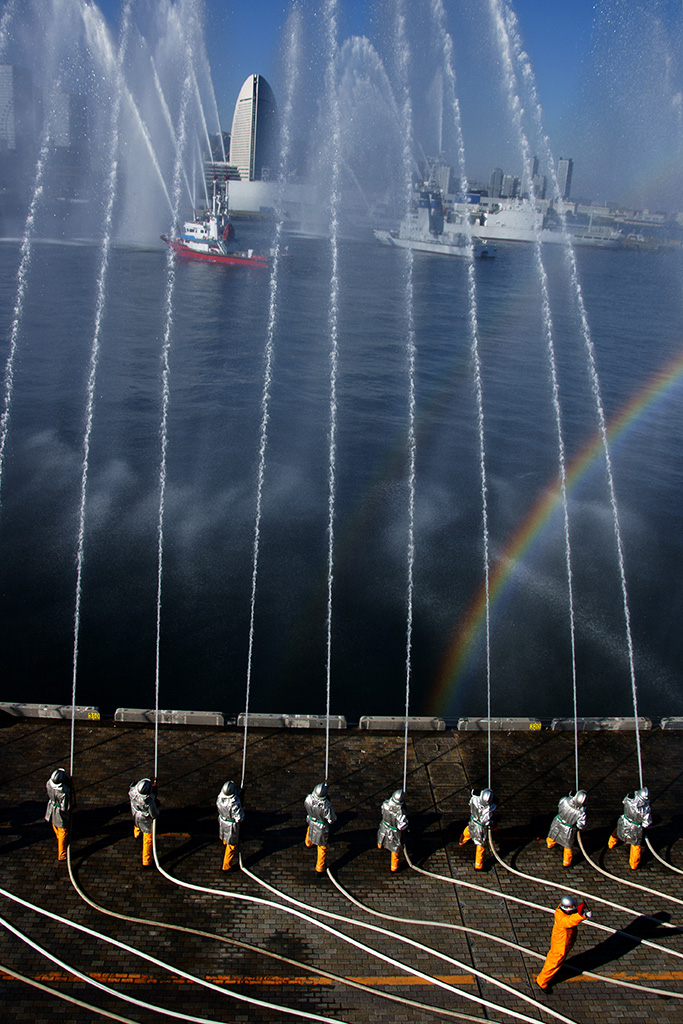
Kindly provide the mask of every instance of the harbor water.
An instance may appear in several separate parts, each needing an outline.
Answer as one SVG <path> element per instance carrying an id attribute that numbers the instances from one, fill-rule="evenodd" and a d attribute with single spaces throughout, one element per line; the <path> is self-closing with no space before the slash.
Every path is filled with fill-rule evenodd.
<path id="1" fill-rule="evenodd" d="M 171 329 L 159 663 L 160 706 L 243 711 L 248 657 L 259 446 L 269 309 L 269 270 L 178 264 Z M 89 364 L 99 251 L 95 245 L 34 242 L 16 356 L 0 504 L 0 644 L 4 700 L 71 703 L 77 549 Z M 339 241 L 336 479 L 331 632 L 331 711 L 356 721 L 361 714 L 402 714 L 406 680 L 409 377 L 404 320 L 406 253 L 380 246 L 369 236 Z M 572 673 L 563 515 L 558 490 L 558 446 L 534 246 L 499 243 L 496 259 L 475 264 L 482 385 L 490 558 L 490 666 L 493 715 L 571 715 Z M 647 253 L 576 249 L 577 266 L 599 373 L 619 512 L 640 714 L 682 714 L 683 363 L 681 344 L 683 265 L 681 252 Z M 157 247 L 111 249 L 94 398 L 83 538 L 77 700 L 111 713 L 116 706 L 155 706 L 160 438 L 166 253 Z M 325 708 L 330 400 L 330 243 L 292 234 L 280 264 L 262 498 L 251 676 L 251 711 L 322 713 Z M 412 714 L 486 715 L 486 650 L 480 454 L 467 295 L 467 260 L 415 255 L 413 269 L 415 340 L 415 506 L 410 710 Z M 623 602 L 605 461 L 580 325 L 562 246 L 543 249 L 553 318 L 566 462 L 575 613 L 578 712 L 584 715 L 633 714 Z M 18 240 L 0 243 L 0 361 L 7 359 L 21 253 Z M 269 226 L 246 224 L 238 227 L 241 245 L 269 245 Z"/>

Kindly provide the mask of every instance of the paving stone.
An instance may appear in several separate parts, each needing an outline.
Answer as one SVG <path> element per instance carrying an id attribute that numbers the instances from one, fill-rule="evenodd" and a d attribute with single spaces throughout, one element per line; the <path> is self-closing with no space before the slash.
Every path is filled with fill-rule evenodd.
<path id="1" fill-rule="evenodd" d="M 608 933 L 582 924 L 572 959 L 575 967 L 683 993 L 683 959 L 646 945 L 649 940 L 683 955 L 683 936 L 664 927 L 683 918 L 683 877 L 665 868 L 645 848 L 641 869 L 630 872 L 627 848 L 605 849 L 625 794 L 639 785 L 634 733 L 581 733 L 578 742 L 580 785 L 588 791 L 588 825 L 583 838 L 589 856 L 612 875 L 662 891 L 666 896 L 639 891 L 598 873 L 577 851 L 572 869 L 563 869 L 559 850 L 547 851 L 544 839 L 560 798 L 575 787 L 574 736 L 569 732 L 493 733 L 491 740 L 491 781 L 498 805 L 495 839 L 507 869 L 487 854 L 484 872 L 473 871 L 473 844 L 457 845 L 467 819 L 470 790 L 488 784 L 487 734 L 455 731 L 410 735 L 408 753 L 409 850 L 413 864 L 454 881 L 438 881 L 403 866 L 392 876 L 387 852 L 375 849 L 381 802 L 403 783 L 403 736 L 354 730 L 330 735 L 329 790 L 338 818 L 329 855 L 330 870 L 359 906 L 314 872 L 315 852 L 305 848 L 303 798 L 324 775 L 324 735 L 309 731 L 249 730 L 241 853 L 247 870 L 305 906 L 296 908 L 409 968 L 404 971 L 281 909 L 233 898 L 243 896 L 284 904 L 243 872 L 222 873 L 214 800 L 224 780 L 241 776 L 243 733 L 236 728 L 160 727 L 157 778 L 162 807 L 157 846 L 164 871 L 186 883 L 225 891 L 229 898 L 183 889 L 140 865 L 140 845 L 133 839 L 127 795 L 129 783 L 154 773 L 154 729 L 125 723 L 76 723 L 74 765 L 77 803 L 71 849 L 76 879 L 95 904 L 119 914 L 197 930 L 254 947 L 250 950 L 213 937 L 110 917 L 82 902 L 57 858 L 54 836 L 44 819 L 46 781 L 54 767 L 70 765 L 70 722 L 18 719 L 0 722 L 0 860 L 4 890 L 211 981 L 214 989 L 202 988 L 140 958 L 36 914 L 3 896 L 0 915 L 32 940 L 117 993 L 198 1017 L 255 1023 L 286 1020 L 285 1006 L 351 1022 L 435 1020 L 429 1007 L 454 1009 L 484 1020 L 506 1016 L 410 975 L 415 969 L 533 1019 L 548 1019 L 541 1007 L 554 1005 L 578 1024 L 639 1023 L 651 1016 L 661 1024 L 683 1020 L 682 1002 L 565 973 L 547 1003 L 533 982 L 542 960 L 474 933 L 476 929 L 545 954 L 560 890 L 539 884 L 538 877 L 588 893 L 597 922 L 613 929 Z M 663 857 L 683 869 L 681 824 L 683 732 L 654 730 L 642 736 L 642 761 L 654 805 L 650 840 Z M 160 1015 L 98 992 L 2 929 L 0 963 L 66 994 L 146 1024 Z M 0 974 L 0 997 L 6 1018 L 17 1022 L 90 1021 L 101 1018 Z M 405 1008 L 377 997 L 372 988 L 423 1003 L 425 1008 Z M 367 985 L 362 991 L 322 977 L 324 969 Z M 274 1003 L 273 1010 L 234 1001 L 228 991 Z M 475 972 L 508 985 L 539 1002 L 531 1006 Z M 264 956 L 266 950 L 301 962 L 302 967 Z M 368 909 L 412 922 L 401 923 L 369 914 Z M 428 950 L 410 948 L 399 936 L 421 942 Z M 597 896 L 623 905 L 623 912 L 598 902 Z M 457 926 L 448 930 L 420 923 L 426 921 Z M 318 917 L 309 907 L 346 919 Z M 506 901 L 514 895 L 538 907 Z"/>

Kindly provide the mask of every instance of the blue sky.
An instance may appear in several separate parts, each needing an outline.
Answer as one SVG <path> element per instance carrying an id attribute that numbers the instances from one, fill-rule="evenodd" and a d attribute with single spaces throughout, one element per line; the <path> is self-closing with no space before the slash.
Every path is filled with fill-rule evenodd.
<path id="1" fill-rule="evenodd" d="M 683 153 L 683 8 L 679 0 L 512 0 L 524 46 L 529 55 L 554 157 L 571 156 L 575 159 L 573 195 L 599 201 L 614 200 L 671 209 L 681 208 Z M 461 94 L 469 175 L 485 181 L 494 165 L 519 174 L 509 144 L 506 150 L 499 128 L 505 105 L 497 75 L 495 46 L 486 42 L 488 0 L 444 0 L 450 31 L 463 48 L 456 68 Z M 264 74 L 278 94 L 278 53 L 291 0 L 206 0 L 207 47 L 223 129 L 230 130 L 235 101 L 244 79 L 252 73 Z M 396 0 L 339 0 L 339 39 L 365 34 L 380 51 L 388 30 L 378 13 L 381 2 L 392 6 Z M 320 26 L 321 0 L 299 0 L 307 27 Z M 479 37 L 475 31 L 466 47 L 458 23 L 464 18 L 484 26 Z M 486 69 L 483 85 L 467 85 L 467 62 Z M 105 14 L 115 26 L 123 0 L 99 0 Z M 408 0 L 407 8 L 412 14 L 422 8 Z"/>
<path id="2" fill-rule="evenodd" d="M 232 109 L 241 84 L 250 73 L 258 72 L 270 79 L 274 77 L 279 43 L 290 4 L 284 0 L 258 0 L 234 2 L 230 0 L 206 0 L 207 24 L 207 44 L 215 82 L 219 108 L 229 130 Z M 524 42 L 532 60 L 544 106 L 549 112 L 561 109 L 573 99 L 582 63 L 589 55 L 595 3 L 590 0 L 517 0 L 513 5 L 518 17 Z M 380 30 L 373 20 L 373 3 L 368 0 L 340 0 L 340 27 L 342 36 L 367 34 L 375 37 Z M 113 25 L 117 24 L 122 0 L 101 0 L 99 5 Z M 302 6 L 313 18 L 320 5 L 317 0 L 303 0 Z M 446 0 L 446 10 L 454 9 L 468 0 Z"/>
<path id="3" fill-rule="evenodd" d="M 544 108 L 554 115 L 574 100 L 582 64 L 589 59 L 595 3 L 591 0 L 517 0 L 514 4 L 524 42 L 535 70 Z M 228 0 L 207 0 L 209 54 L 214 72 L 220 110 L 232 108 L 241 84 L 249 73 L 258 72 L 273 78 L 278 44 L 289 6 L 284 0 L 257 0 L 253 3 L 233 3 Z M 373 4 L 366 0 L 340 0 L 341 29 L 344 36 L 369 34 L 372 38 L 378 33 L 372 21 Z M 317 10 L 318 4 L 314 1 L 304 4 L 304 9 Z M 446 0 L 447 11 L 462 0 Z"/>

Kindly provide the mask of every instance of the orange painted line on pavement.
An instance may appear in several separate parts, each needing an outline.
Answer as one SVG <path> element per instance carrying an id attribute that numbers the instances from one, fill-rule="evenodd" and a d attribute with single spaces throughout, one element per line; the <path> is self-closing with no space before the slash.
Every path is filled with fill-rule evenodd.
<path id="1" fill-rule="evenodd" d="M 333 980 L 322 976 L 245 976 L 207 975 L 204 980 L 219 985 L 296 986 L 337 984 Z M 94 980 L 109 984 L 194 984 L 189 979 L 170 977 L 162 979 L 151 976 L 131 973 L 109 973 L 91 972 L 88 976 Z M 428 980 L 408 975 L 395 976 L 348 976 L 346 980 L 369 986 L 423 986 L 431 984 Z M 627 981 L 683 981 L 683 971 L 662 971 L 658 972 L 615 972 L 604 975 L 608 978 Z M 33 976 L 33 980 L 44 982 L 77 982 L 81 980 L 65 972 L 47 972 Z M 476 983 L 473 975 L 453 975 L 449 976 L 435 976 L 440 981 L 455 985 L 471 985 Z M 565 979 L 572 982 L 596 980 L 583 976 L 576 976 Z M 18 980 L 0 970 L 0 980 L 9 982 Z M 512 983 L 520 983 L 521 979 L 516 975 L 503 979 Z"/>

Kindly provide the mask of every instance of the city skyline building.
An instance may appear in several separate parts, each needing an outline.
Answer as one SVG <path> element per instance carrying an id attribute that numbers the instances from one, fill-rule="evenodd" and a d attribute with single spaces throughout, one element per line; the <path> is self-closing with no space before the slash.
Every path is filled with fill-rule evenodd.
<path id="1" fill-rule="evenodd" d="M 520 193 L 520 183 L 519 178 L 511 174 L 504 174 L 503 176 L 499 195 L 503 198 L 517 198 Z"/>
<path id="2" fill-rule="evenodd" d="M 494 169 L 491 173 L 489 181 L 489 195 L 492 197 L 500 197 L 503 180 L 503 171 L 500 167 Z"/>
<path id="3" fill-rule="evenodd" d="M 8 64 L 0 64 L 0 152 L 12 151 L 16 152 L 31 146 L 35 136 L 35 122 L 34 93 L 31 72 L 27 69 Z"/>
<path id="4" fill-rule="evenodd" d="M 249 181 L 268 180 L 274 172 L 277 140 L 277 109 L 273 91 L 264 77 L 254 73 L 246 79 L 236 101 L 230 136 L 230 152 L 229 163 L 237 167 L 240 179 Z"/>
<path id="5" fill-rule="evenodd" d="M 566 200 L 570 198 L 573 169 L 573 159 L 561 157 L 558 162 L 557 177 L 559 192 L 561 198 Z"/>

